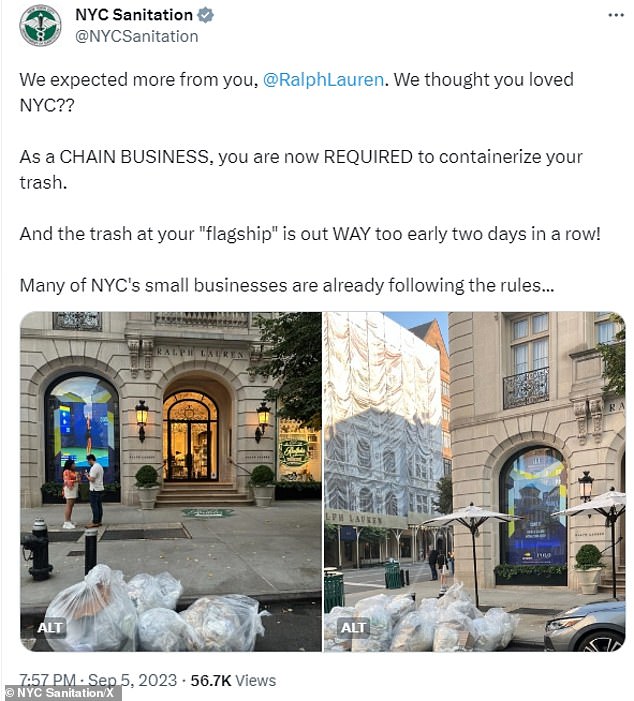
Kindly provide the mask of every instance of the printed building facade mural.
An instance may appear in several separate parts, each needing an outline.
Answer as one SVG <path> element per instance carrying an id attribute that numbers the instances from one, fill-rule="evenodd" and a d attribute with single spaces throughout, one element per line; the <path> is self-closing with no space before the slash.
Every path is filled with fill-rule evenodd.
<path id="1" fill-rule="evenodd" d="M 325 313 L 324 318 L 324 408 L 325 451 L 324 469 L 326 522 L 342 525 L 365 525 L 392 528 L 407 528 L 408 523 L 420 523 L 432 512 L 437 482 L 443 474 L 441 443 L 441 422 L 442 414 L 439 352 L 381 313 Z"/>

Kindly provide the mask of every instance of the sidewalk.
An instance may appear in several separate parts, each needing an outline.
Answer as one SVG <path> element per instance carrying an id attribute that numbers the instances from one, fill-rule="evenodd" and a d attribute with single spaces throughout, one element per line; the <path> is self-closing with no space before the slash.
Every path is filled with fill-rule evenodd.
<path id="1" fill-rule="evenodd" d="M 555 616 L 559 612 L 576 606 L 610 599 L 609 595 L 602 593 L 594 595 L 584 595 L 568 590 L 563 587 L 529 587 L 501 586 L 491 589 L 479 588 L 480 609 L 485 611 L 489 608 L 496 607 L 502 608 L 508 612 L 520 614 L 519 625 L 513 640 L 514 645 L 528 648 L 543 647 L 544 628 L 546 621 Z M 440 589 L 438 581 L 422 581 L 395 590 L 379 589 L 359 593 L 345 594 L 345 605 L 352 606 L 360 599 L 382 593 L 390 595 L 415 593 L 417 601 L 427 598 L 436 598 Z M 474 600 L 473 587 L 465 586 L 466 593 Z M 453 577 L 447 577 L 447 587 L 454 583 Z"/>
<path id="2" fill-rule="evenodd" d="M 166 570 L 182 583 L 184 590 L 181 603 L 186 604 L 203 595 L 236 593 L 252 596 L 263 604 L 321 597 L 322 581 L 322 505 L 320 501 L 277 501 L 269 509 L 251 506 L 235 507 L 228 517 L 203 519 L 185 516 L 178 507 L 149 510 L 104 503 L 104 526 L 98 529 L 97 561 L 123 572 L 126 580 L 139 573 L 157 574 Z M 74 531 L 61 529 L 63 505 L 47 505 L 21 511 L 21 533 L 30 533 L 35 518 L 44 518 L 49 530 L 49 561 L 54 567 L 51 577 L 44 581 L 35 581 L 28 572 L 29 563 L 24 563 L 21 572 L 21 607 L 24 615 L 43 614 L 49 603 L 59 591 L 83 579 L 85 566 L 83 525 L 90 520 L 90 508 L 84 504 L 77 504 L 73 516 L 78 528 Z"/>

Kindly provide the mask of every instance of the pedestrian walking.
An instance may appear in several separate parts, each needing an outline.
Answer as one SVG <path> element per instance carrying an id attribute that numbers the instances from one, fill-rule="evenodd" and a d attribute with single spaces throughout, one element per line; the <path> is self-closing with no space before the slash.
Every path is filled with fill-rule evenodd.
<path id="1" fill-rule="evenodd" d="M 429 552 L 428 559 L 428 563 L 430 567 L 431 573 L 431 577 L 432 581 L 438 580 L 437 562 L 438 556 L 438 551 L 434 548 Z"/>
<path id="2" fill-rule="evenodd" d="M 455 572 L 455 554 L 453 550 L 448 552 L 448 560 L 450 572 L 452 577 L 454 576 Z"/>
<path id="3" fill-rule="evenodd" d="M 449 573 L 449 567 L 448 569 L 447 559 L 444 553 L 440 552 L 437 558 L 437 567 L 440 574 L 440 587 L 439 596 L 443 596 L 447 590 L 447 577 Z"/>
<path id="4" fill-rule="evenodd" d="M 76 465 L 75 461 L 71 459 L 67 459 L 64 464 L 64 468 L 62 476 L 63 482 L 62 492 L 65 499 L 65 504 L 63 529 L 73 529 L 77 527 L 72 521 L 72 514 L 74 506 L 78 497 L 78 485 L 82 475 L 76 471 Z"/>
<path id="5" fill-rule="evenodd" d="M 104 475 L 103 467 L 98 463 L 94 454 L 88 454 L 87 459 L 90 466 L 90 471 L 85 473 L 89 483 L 89 495 L 92 514 L 92 522 L 86 525 L 87 528 L 97 527 L 102 525 L 103 511 L 102 502 L 104 487 L 103 479 Z"/>

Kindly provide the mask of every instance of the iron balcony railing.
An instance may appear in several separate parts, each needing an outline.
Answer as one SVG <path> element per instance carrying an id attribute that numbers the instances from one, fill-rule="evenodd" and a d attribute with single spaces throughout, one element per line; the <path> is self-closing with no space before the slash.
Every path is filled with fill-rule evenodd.
<path id="1" fill-rule="evenodd" d="M 545 367 L 540 369 L 505 377 L 503 380 L 503 408 L 508 409 L 548 401 L 549 397 L 549 368 Z"/>
<path id="2" fill-rule="evenodd" d="M 248 328 L 249 324 L 249 312 L 157 312 L 155 315 L 155 324 L 159 326 L 187 326 L 223 328 Z"/>
<path id="3" fill-rule="evenodd" d="M 53 313 L 53 330 L 59 330 L 102 331 L 102 313 L 98 312 L 67 311 L 65 312 L 57 312 Z"/>

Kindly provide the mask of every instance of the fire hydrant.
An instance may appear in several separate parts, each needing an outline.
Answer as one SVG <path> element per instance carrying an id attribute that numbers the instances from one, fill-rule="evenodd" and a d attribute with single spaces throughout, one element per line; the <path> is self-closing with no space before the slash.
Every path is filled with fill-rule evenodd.
<path id="1" fill-rule="evenodd" d="M 37 518 L 34 522 L 31 534 L 26 535 L 21 538 L 21 543 L 23 551 L 23 557 L 27 562 L 32 560 L 33 566 L 29 568 L 29 572 L 36 581 L 43 581 L 48 579 L 53 569 L 53 565 L 49 564 L 48 557 L 48 532 L 46 522 L 41 518 Z M 30 555 L 26 557 L 26 551 L 30 551 Z"/>

